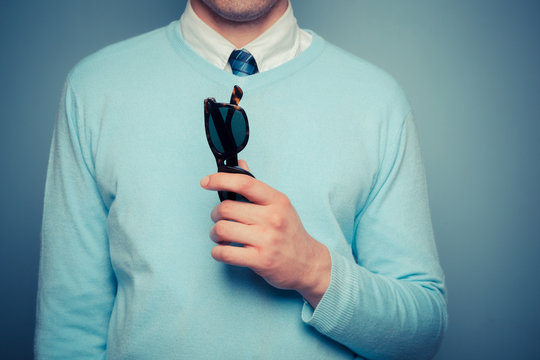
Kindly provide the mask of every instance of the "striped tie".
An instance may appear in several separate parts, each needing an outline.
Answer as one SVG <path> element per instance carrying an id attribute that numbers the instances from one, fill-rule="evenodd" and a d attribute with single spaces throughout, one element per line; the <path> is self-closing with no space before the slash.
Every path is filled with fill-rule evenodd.
<path id="1" fill-rule="evenodd" d="M 232 72 L 234 75 L 241 76 L 246 76 L 254 74 L 258 72 L 257 65 L 253 56 L 247 51 L 243 49 L 232 51 L 228 61 L 231 66 Z"/>

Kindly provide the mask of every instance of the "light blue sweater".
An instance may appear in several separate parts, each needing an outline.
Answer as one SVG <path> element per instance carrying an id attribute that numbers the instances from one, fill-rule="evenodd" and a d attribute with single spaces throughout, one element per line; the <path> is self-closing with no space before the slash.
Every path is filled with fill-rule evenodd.
<path id="1" fill-rule="evenodd" d="M 348 359 L 358 356 L 376 359 L 430 358 L 434 354 L 446 326 L 445 289 L 433 239 L 423 167 L 409 105 L 396 83 L 381 70 L 331 45 L 313 33 L 313 44 L 295 59 L 273 70 L 240 79 L 205 62 L 183 42 L 176 21 L 168 26 L 106 48 L 79 63 L 69 75 L 54 134 L 46 185 L 35 353 L 39 359 Z M 203 99 L 211 97 L 226 103 L 236 83 L 245 91 L 241 104 L 250 121 L 250 140 L 240 157 L 246 159 L 255 177 L 289 196 L 309 234 L 329 248 L 332 260 L 331 284 L 315 311 L 296 292 L 274 289 L 250 270 L 217 263 L 211 257 L 210 212 L 219 200 L 215 192 L 203 191 L 198 181 L 217 169 L 204 132 Z"/>

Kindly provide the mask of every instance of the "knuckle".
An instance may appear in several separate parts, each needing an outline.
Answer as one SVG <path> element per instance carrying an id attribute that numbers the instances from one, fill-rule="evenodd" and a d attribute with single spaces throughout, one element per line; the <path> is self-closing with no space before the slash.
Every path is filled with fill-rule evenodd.
<path id="1" fill-rule="evenodd" d="M 278 263 L 276 255 L 274 251 L 268 251 L 262 256 L 261 257 L 259 263 L 260 267 L 268 271 L 272 271 L 278 267 Z"/>
<path id="2" fill-rule="evenodd" d="M 219 205 L 215 207 L 212 210 L 210 215 L 212 220 L 214 223 L 218 221 L 219 219 Z"/>
<path id="3" fill-rule="evenodd" d="M 286 207 L 290 207 L 291 205 L 290 199 L 285 194 L 281 193 L 278 196 L 278 201 L 281 206 Z"/>
<path id="4" fill-rule="evenodd" d="M 211 255 L 215 260 L 219 261 L 222 261 L 223 259 L 223 250 L 221 246 L 216 246 L 212 249 L 211 254 Z"/>
<path id="5" fill-rule="evenodd" d="M 231 263 L 233 260 L 232 255 L 230 251 L 226 251 L 228 250 L 225 246 L 221 246 L 223 247 L 220 247 L 220 260 L 225 263 Z"/>
<path id="6" fill-rule="evenodd" d="M 233 206 L 232 201 L 228 200 L 223 201 L 218 207 L 217 211 L 218 215 L 221 219 L 226 219 L 230 217 L 233 210 L 232 208 Z"/>
<path id="7" fill-rule="evenodd" d="M 287 223 L 287 220 L 281 213 L 275 212 L 269 216 L 269 221 L 272 227 L 279 230 L 285 228 Z"/>
<path id="8" fill-rule="evenodd" d="M 215 186 L 218 181 L 216 178 L 215 174 L 211 174 L 209 175 L 208 176 L 208 182 L 207 186 L 211 187 Z"/>
<path id="9" fill-rule="evenodd" d="M 227 222 L 223 220 L 219 220 L 214 226 L 214 231 L 215 235 L 219 238 L 222 238 L 226 236 L 227 232 Z"/>
<path id="10" fill-rule="evenodd" d="M 252 187 L 254 183 L 252 178 L 248 176 L 242 176 L 238 183 L 239 188 L 244 190 L 248 190 Z"/>

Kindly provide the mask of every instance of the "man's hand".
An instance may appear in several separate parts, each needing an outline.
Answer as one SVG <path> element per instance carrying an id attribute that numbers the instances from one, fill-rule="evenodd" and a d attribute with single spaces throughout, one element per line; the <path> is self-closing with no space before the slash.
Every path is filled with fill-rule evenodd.
<path id="1" fill-rule="evenodd" d="M 296 211 L 286 195 L 251 177 L 239 174 L 217 173 L 208 176 L 201 180 L 201 186 L 208 190 L 222 190 L 235 192 L 243 195 L 253 203 L 248 203 L 226 200 L 215 207 L 210 215 L 215 223 L 210 233 L 210 238 L 217 244 L 212 251 L 212 257 L 218 261 L 233 265 L 249 267 L 273 286 L 282 289 L 295 289 L 315 308 L 324 294 L 330 282 L 331 264 L 330 254 L 325 246 L 314 239 L 306 232 Z M 229 246 L 231 242 L 243 244 L 243 247 Z M 240 165 L 247 170 L 247 164 L 240 159 Z"/>

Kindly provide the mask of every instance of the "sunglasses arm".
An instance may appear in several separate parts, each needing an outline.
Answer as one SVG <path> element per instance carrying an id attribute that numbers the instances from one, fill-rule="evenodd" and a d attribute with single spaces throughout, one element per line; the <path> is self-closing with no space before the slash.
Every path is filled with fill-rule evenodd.
<path id="1" fill-rule="evenodd" d="M 230 104 L 238 105 L 243 96 L 243 92 L 239 86 L 237 85 L 235 85 L 232 92 L 230 100 Z"/>

